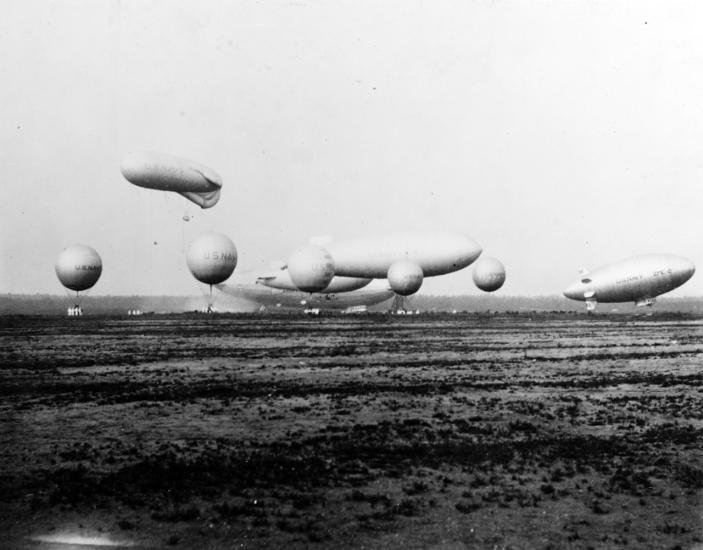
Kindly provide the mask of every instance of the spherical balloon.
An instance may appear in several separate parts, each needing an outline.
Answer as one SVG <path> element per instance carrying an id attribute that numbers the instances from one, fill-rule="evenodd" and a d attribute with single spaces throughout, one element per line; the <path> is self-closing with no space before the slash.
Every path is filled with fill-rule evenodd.
<path id="1" fill-rule="evenodd" d="M 288 261 L 287 266 L 291 279 L 298 289 L 307 292 L 318 292 L 324 290 L 329 284 L 334 276 L 334 262 L 329 252 L 320 246 L 312 245 L 304 245 L 293 252 Z"/>
<path id="2" fill-rule="evenodd" d="M 233 242 L 225 235 L 213 232 L 206 232 L 195 238 L 191 243 L 186 254 L 186 261 L 189 269 L 194 277 L 199 281 L 206 284 L 218 284 L 227 279 L 233 272 L 237 263 L 237 251 Z"/>
<path id="3" fill-rule="evenodd" d="M 506 272 L 502 263 L 497 259 L 490 257 L 486 257 L 479 260 L 475 265 L 473 271 L 473 280 L 476 286 L 480 289 L 487 292 L 492 292 L 501 288 L 504 283 L 506 276 Z"/>
<path id="4" fill-rule="evenodd" d="M 55 266 L 55 270 L 58 278 L 62 285 L 71 290 L 76 291 L 82 291 L 91 288 L 98 280 L 102 271 L 102 263 L 99 254 L 92 248 L 88 246 L 75 244 L 65 248 L 58 256 Z"/>
<path id="5" fill-rule="evenodd" d="M 390 286 L 393 291 L 402 296 L 408 296 L 418 291 L 423 281 L 423 272 L 421 266 L 414 262 L 407 260 L 399 260 L 390 265 L 387 275 L 388 281 Z"/>

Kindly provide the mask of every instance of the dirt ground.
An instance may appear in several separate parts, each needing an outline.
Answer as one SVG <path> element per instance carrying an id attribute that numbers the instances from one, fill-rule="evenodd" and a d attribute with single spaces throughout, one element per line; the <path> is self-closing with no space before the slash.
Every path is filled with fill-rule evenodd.
<path id="1" fill-rule="evenodd" d="M 703 318 L 657 313 L 649 315 L 530 314 L 395 317 L 376 315 L 309 318 L 294 316 L 232 315 L 184 315 L 129 317 L 0 317 L 0 546 L 10 548 L 68 548 L 55 542 L 75 535 L 137 548 L 175 547 L 186 548 L 703 548 Z"/>

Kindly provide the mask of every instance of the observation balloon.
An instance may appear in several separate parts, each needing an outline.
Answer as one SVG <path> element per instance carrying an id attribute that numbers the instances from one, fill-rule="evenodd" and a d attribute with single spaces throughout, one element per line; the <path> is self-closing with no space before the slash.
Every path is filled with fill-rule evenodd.
<path id="1" fill-rule="evenodd" d="M 387 278 L 390 286 L 393 291 L 402 296 L 408 296 L 418 291 L 422 284 L 424 276 L 422 268 L 415 262 L 408 260 L 400 260 L 391 264 L 387 274 Z"/>
<path id="2" fill-rule="evenodd" d="M 191 243 L 186 254 L 186 261 L 189 269 L 194 277 L 200 282 L 211 285 L 223 282 L 233 273 L 237 263 L 237 251 L 233 242 L 225 235 L 213 232 L 206 232 L 195 238 Z"/>
<path id="3" fill-rule="evenodd" d="M 476 286 L 480 289 L 487 292 L 492 292 L 501 288 L 504 283 L 506 276 L 506 272 L 502 263 L 497 259 L 490 257 L 484 257 L 475 264 L 473 271 L 473 280 Z"/>
<path id="4" fill-rule="evenodd" d="M 98 281 L 102 271 L 102 262 L 98 253 L 91 247 L 84 245 L 76 244 L 65 248 L 59 255 L 56 261 L 55 268 L 56 273 L 59 280 L 64 287 L 77 292 L 89 289 Z"/>
<path id="5" fill-rule="evenodd" d="M 320 246 L 312 245 L 303 245 L 293 252 L 288 261 L 288 270 L 291 279 L 298 289 L 307 292 L 319 292 L 323 290 L 330 284 L 335 273 L 333 260 L 329 252 Z"/>

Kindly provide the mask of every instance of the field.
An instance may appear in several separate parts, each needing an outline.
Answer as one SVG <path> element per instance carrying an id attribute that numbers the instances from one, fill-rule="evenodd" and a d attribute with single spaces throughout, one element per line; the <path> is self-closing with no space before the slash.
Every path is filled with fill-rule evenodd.
<path id="1" fill-rule="evenodd" d="M 655 313 L 651 315 L 532 314 L 396 317 L 378 315 L 313 318 L 251 315 L 186 315 L 127 317 L 0 317 L 0 541 L 8 548 L 50 548 L 48 540 L 75 535 L 105 539 L 131 547 L 225 548 L 703 548 L 703 320 L 698 316 Z"/>

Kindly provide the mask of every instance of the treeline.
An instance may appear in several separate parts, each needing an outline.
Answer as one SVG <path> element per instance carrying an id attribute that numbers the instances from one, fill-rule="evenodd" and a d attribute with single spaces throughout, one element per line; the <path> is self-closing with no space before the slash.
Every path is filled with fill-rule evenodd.
<path id="1" fill-rule="evenodd" d="M 206 307 L 206 300 L 200 297 L 164 296 L 89 296 L 82 296 L 78 298 L 67 296 L 40 294 L 33 295 L 5 294 L 0 296 L 0 314 L 57 315 L 66 315 L 67 309 L 79 304 L 86 314 L 125 314 L 129 311 L 139 310 L 143 313 L 166 313 L 190 311 Z"/>
<path id="2" fill-rule="evenodd" d="M 488 294 L 476 296 L 432 296 L 418 295 L 410 298 L 408 302 L 408 308 L 423 311 L 455 311 L 479 312 L 483 311 L 516 312 L 536 311 L 545 312 L 578 312 L 585 311 L 586 307 L 584 302 L 577 302 L 557 295 L 537 296 L 532 297 L 522 296 L 501 296 Z M 658 298 L 653 311 L 681 312 L 690 313 L 703 313 L 703 296 L 694 298 Z M 598 304 L 597 311 L 604 313 L 618 312 L 631 313 L 636 311 L 643 312 L 649 308 L 638 308 L 632 303 L 620 304 Z"/>
<path id="3" fill-rule="evenodd" d="M 57 315 L 66 315 L 67 309 L 79 303 L 85 314 L 98 315 L 125 314 L 137 310 L 143 313 L 175 313 L 204 310 L 207 306 L 207 299 L 202 296 L 107 296 L 94 295 L 81 296 L 79 300 L 69 296 L 39 294 L 33 295 L 5 294 L 0 296 L 0 314 Z M 572 301 L 557 295 L 532 297 L 488 295 L 468 296 L 437 296 L 419 294 L 406 300 L 406 308 L 426 312 L 480 312 L 485 311 L 508 312 L 527 312 L 531 311 L 562 312 L 585 311 L 585 303 Z M 696 313 L 703 314 L 703 298 L 659 298 L 653 311 Z M 257 311 L 256 306 L 246 307 L 243 303 L 218 295 L 214 305 L 218 311 Z M 629 313 L 635 311 L 644 312 L 647 308 L 637 308 L 632 304 L 599 304 L 596 311 L 604 313 L 618 312 Z M 372 307 L 371 311 L 388 311 L 391 301 Z"/>

